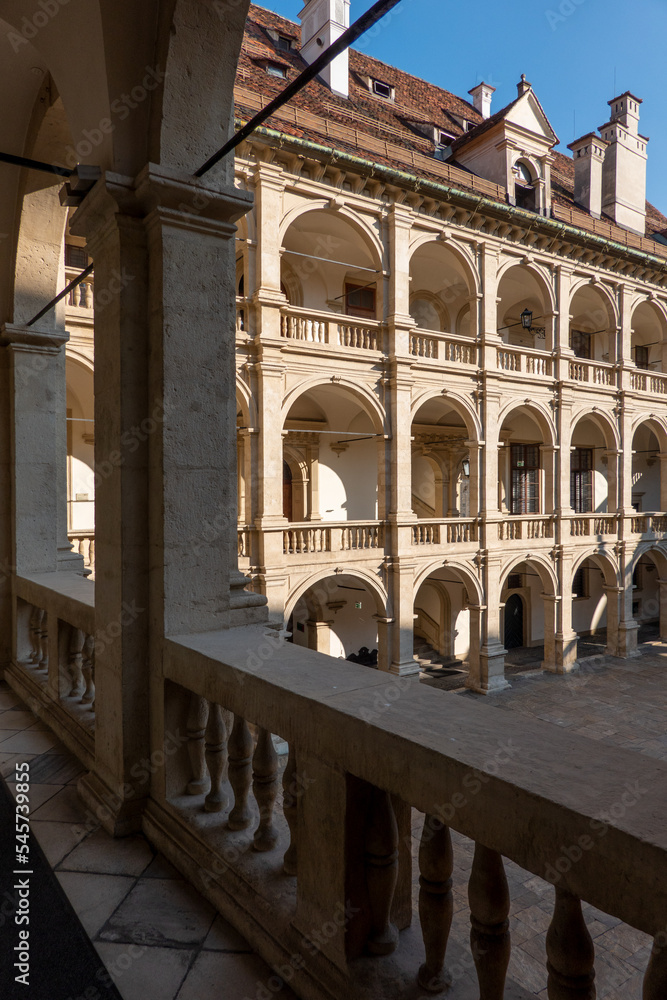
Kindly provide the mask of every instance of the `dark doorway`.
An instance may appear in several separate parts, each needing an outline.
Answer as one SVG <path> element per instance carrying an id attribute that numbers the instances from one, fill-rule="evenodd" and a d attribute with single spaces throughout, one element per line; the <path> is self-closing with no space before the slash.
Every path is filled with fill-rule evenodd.
<path id="1" fill-rule="evenodd" d="M 293 518 L 292 489 L 292 473 L 288 463 L 284 461 L 283 464 L 283 516 L 291 522 Z"/>
<path id="2" fill-rule="evenodd" d="M 518 594 L 513 594 L 508 599 L 505 606 L 505 626 L 504 645 L 507 650 L 524 647 L 524 607 L 522 598 Z"/>

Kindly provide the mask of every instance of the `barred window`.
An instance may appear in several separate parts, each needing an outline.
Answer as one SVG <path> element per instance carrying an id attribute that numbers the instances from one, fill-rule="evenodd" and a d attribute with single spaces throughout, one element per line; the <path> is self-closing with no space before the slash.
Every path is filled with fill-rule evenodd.
<path id="1" fill-rule="evenodd" d="M 570 502 L 575 513 L 579 514 L 592 512 L 593 508 L 593 450 L 588 448 L 576 448 L 571 454 L 570 493 Z"/>
<path id="2" fill-rule="evenodd" d="M 512 444 L 511 449 L 511 473 L 512 477 L 511 514 L 532 514 L 539 513 L 539 480 L 540 476 L 539 453 L 539 445 Z"/>

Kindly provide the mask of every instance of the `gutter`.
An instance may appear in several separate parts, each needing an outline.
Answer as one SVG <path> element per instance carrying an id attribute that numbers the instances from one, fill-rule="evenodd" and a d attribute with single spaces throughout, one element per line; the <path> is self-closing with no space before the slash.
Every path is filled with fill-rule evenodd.
<path id="1" fill-rule="evenodd" d="M 621 254 L 627 259 L 649 266 L 654 269 L 667 273 L 667 260 L 605 238 L 565 223 L 499 202 L 473 192 L 425 179 L 327 146 L 261 126 L 254 133 L 278 141 L 281 146 L 289 144 L 316 154 L 331 157 L 334 162 L 346 164 L 353 168 L 370 171 L 371 176 L 375 176 L 404 185 L 414 187 L 421 193 L 431 193 L 443 202 L 454 198 L 473 210 L 473 215 L 483 211 L 499 214 L 505 219 L 527 228 L 535 227 L 536 221 L 553 235 L 554 240 L 567 235 L 578 240 L 585 239 L 588 245 L 606 253 Z M 240 125 L 240 120 L 236 119 L 236 125 Z"/>

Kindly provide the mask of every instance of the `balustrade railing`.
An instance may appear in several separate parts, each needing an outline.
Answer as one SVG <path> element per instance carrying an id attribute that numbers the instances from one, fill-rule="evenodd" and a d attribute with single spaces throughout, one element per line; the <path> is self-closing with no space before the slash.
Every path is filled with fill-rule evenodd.
<path id="1" fill-rule="evenodd" d="M 68 540 L 72 543 L 73 551 L 83 557 L 84 565 L 87 570 L 90 570 L 91 576 L 94 576 L 95 564 L 95 535 L 94 531 L 77 530 L 68 531 Z"/>
<path id="2" fill-rule="evenodd" d="M 664 837 L 667 763 L 650 760 L 651 777 L 638 784 L 636 754 L 594 742 L 548 724 L 459 699 L 436 699 L 417 682 L 393 696 L 391 678 L 379 690 L 377 674 L 282 641 L 258 626 L 166 642 L 165 669 L 170 717 L 189 738 L 167 761 L 166 794 L 156 789 L 144 822 L 147 834 L 239 926 L 282 976 L 287 966 L 295 992 L 316 998 L 351 995 L 360 1000 L 392 994 L 398 981 L 433 994 L 461 988 L 446 969 L 454 907 L 452 829 L 476 842 L 469 880 L 470 960 L 456 963 L 476 972 L 480 998 L 491 1000 L 534 988 L 536 969 L 525 975 L 521 961 L 512 966 L 509 921 L 511 895 L 503 858 L 555 885 L 554 909 L 546 939 L 545 984 L 553 1000 L 594 997 L 595 951 L 582 914 L 582 900 L 656 939 L 644 978 L 644 1000 L 667 997 L 665 930 L 667 923 L 667 841 Z M 413 854 L 420 874 L 418 908 L 423 960 L 415 958 L 411 889 Z M 319 927 L 318 944 L 302 959 L 304 943 Z M 422 831 L 414 835 L 411 808 L 423 813 Z M 278 755 L 276 732 L 290 753 Z M 253 665 L 255 652 L 265 665 L 260 673 Z M 605 851 L 594 849 L 603 836 Z"/>
<path id="3" fill-rule="evenodd" d="M 248 306 L 245 299 L 237 297 L 236 302 L 236 333 L 248 333 L 248 323 L 247 319 L 248 313 Z"/>
<path id="4" fill-rule="evenodd" d="M 281 312 L 281 336 L 286 339 L 304 342 L 324 344 L 345 348 L 378 351 L 383 351 L 383 335 L 381 323 L 373 320 L 359 320 L 346 316 L 291 307 Z"/>
<path id="5" fill-rule="evenodd" d="M 618 520 L 616 516 L 612 515 L 591 515 L 580 515 L 572 518 L 570 522 L 570 533 L 571 537 L 587 537 L 592 535 L 596 536 L 615 535 L 618 533 Z"/>
<path id="6" fill-rule="evenodd" d="M 437 521 L 423 521 L 413 527 L 413 545 L 425 545 L 456 544 L 475 542 L 478 540 L 478 522 L 474 519 L 448 519 Z"/>
<path id="7" fill-rule="evenodd" d="M 553 373 L 553 360 L 551 355 L 538 352 L 529 352 L 515 347 L 510 348 L 498 348 L 496 353 L 498 370 L 513 373 L 523 373 L 534 376 L 551 378 Z"/>
<path id="8" fill-rule="evenodd" d="M 613 366 L 607 364 L 597 363 L 580 359 L 569 361 L 569 378 L 573 381 L 588 383 L 594 385 L 606 387 L 616 387 L 617 383 L 617 374 Z"/>
<path id="9" fill-rule="evenodd" d="M 633 533 L 643 535 L 647 534 L 652 535 L 658 535 L 667 534 L 667 515 L 660 513 L 646 513 L 631 518 L 631 529 Z"/>
<path id="10" fill-rule="evenodd" d="M 384 546 L 384 526 L 377 522 L 321 522 L 316 524 L 310 523 L 291 524 L 289 528 L 283 530 L 283 551 L 285 555 L 295 556 L 326 552 L 360 552 L 366 550 L 377 550 Z"/>
<path id="11" fill-rule="evenodd" d="M 428 334 L 418 331 L 410 335 L 410 353 L 416 357 L 428 358 L 442 362 L 465 365 L 477 365 L 477 344 L 473 341 L 469 341 L 444 334 Z"/>
<path id="12" fill-rule="evenodd" d="M 630 383 L 633 390 L 645 392 L 649 392 L 653 394 L 663 395 L 667 394 L 667 375 L 643 371 L 631 371 L 630 376 Z"/>
<path id="13" fill-rule="evenodd" d="M 502 541 L 545 539 L 554 537 L 554 519 L 550 517 L 542 517 L 524 516 L 518 517 L 511 516 L 498 522 L 498 538 Z"/>
<path id="14" fill-rule="evenodd" d="M 92 274 L 81 282 L 71 291 L 67 297 L 67 307 L 79 310 L 85 310 L 91 313 L 94 307 L 94 278 Z M 66 268 L 66 284 L 75 279 L 81 273 L 80 269 L 70 268 Z"/>

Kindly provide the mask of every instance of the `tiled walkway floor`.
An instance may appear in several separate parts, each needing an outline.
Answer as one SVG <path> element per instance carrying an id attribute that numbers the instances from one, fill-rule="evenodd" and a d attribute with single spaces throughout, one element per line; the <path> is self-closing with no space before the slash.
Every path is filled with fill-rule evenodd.
<path id="1" fill-rule="evenodd" d="M 76 761 L 18 701 L 6 685 L 0 684 L 0 765 L 3 775 L 10 774 L 16 760 L 31 760 L 33 828 L 66 893 L 125 1000 L 241 1000 L 256 997 L 272 973 L 250 947 L 166 861 L 154 853 L 143 836 L 112 840 L 100 828 L 89 829 L 73 784 L 82 770 Z M 484 700 L 501 711 L 520 712 L 566 728 L 589 738 L 667 760 L 667 644 L 642 646 L 642 657 L 628 661 L 609 659 L 602 663 L 593 661 L 575 674 L 564 677 L 538 673 L 512 678 L 512 688 Z M 512 950 L 510 977 L 543 1000 L 547 1000 L 545 936 L 553 909 L 553 887 L 507 861 L 506 867 L 512 900 L 511 922 Z M 651 943 L 647 936 L 586 905 L 584 911 L 596 950 L 597 994 L 599 1000 L 640 1000 L 643 976 Z M 454 880 L 455 914 L 451 938 L 469 956 L 469 918 L 467 888 L 474 845 L 467 839 L 454 834 L 455 860 Z M 422 817 L 415 813 L 415 845 L 420 840 Z M 460 975 L 471 976 L 473 963 L 463 963 Z M 279 1000 L 294 1000 L 294 994 L 284 987 Z M 468 692 L 448 696 L 476 698 Z"/>
<path id="2" fill-rule="evenodd" d="M 82 769 L 76 760 L 20 702 L 6 684 L 0 682 L 0 769 L 10 785 L 16 761 L 31 761 L 31 823 L 38 840 L 73 907 L 124 1000 L 222 1000 L 252 999 L 273 974 L 269 968 L 251 949 L 247 942 L 193 889 L 165 859 L 155 853 L 142 835 L 115 840 L 88 821 L 74 785 Z M 286 987 L 276 995 L 281 1000 L 296 1000 Z"/>

